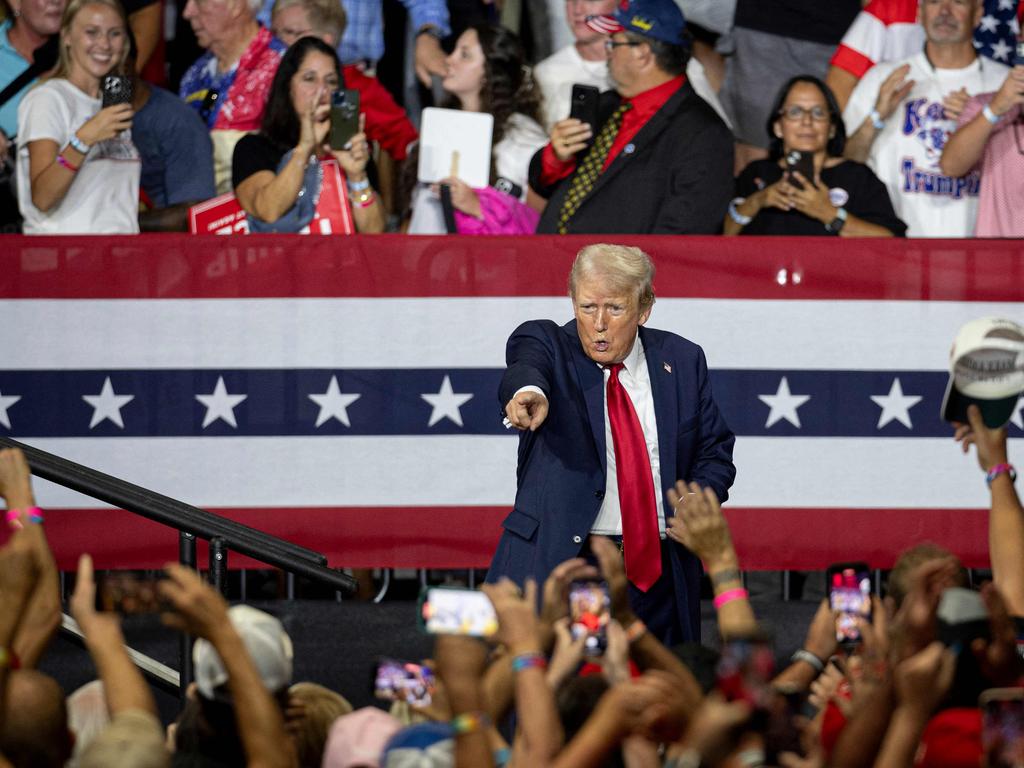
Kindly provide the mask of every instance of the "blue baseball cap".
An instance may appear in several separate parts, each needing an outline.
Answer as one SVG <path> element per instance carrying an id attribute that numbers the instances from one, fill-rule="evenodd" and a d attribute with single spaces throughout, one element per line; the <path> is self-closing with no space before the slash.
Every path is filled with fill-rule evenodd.
<path id="1" fill-rule="evenodd" d="M 622 0 L 614 14 L 589 16 L 586 21 L 587 25 L 595 31 L 608 35 L 624 31 L 655 39 L 671 45 L 684 45 L 685 17 L 674 0 Z"/>

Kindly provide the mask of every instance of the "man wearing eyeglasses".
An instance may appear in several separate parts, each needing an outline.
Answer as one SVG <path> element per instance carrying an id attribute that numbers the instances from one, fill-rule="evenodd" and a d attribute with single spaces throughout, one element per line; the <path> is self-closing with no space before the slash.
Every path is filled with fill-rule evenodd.
<path id="1" fill-rule="evenodd" d="M 973 43 L 973 29 L 982 22 L 983 0 L 921 0 L 918 13 L 927 38 L 923 51 L 907 59 L 877 64 L 858 82 L 842 115 L 849 137 L 845 156 L 868 164 L 888 188 L 896 212 L 907 225 L 908 237 L 970 237 L 974 233 L 980 188 L 984 181 L 978 169 L 968 169 L 961 175 L 945 174 L 939 164 L 945 145 L 957 127 L 957 119 L 971 95 L 999 90 L 1009 70 L 1005 65 L 978 56 Z"/>
<path id="2" fill-rule="evenodd" d="M 732 135 L 713 109 L 697 95 L 685 74 L 691 48 L 683 14 L 672 0 L 631 0 L 612 15 L 591 17 L 587 22 L 592 29 L 610 36 L 604 41 L 609 75 L 615 90 L 601 94 L 596 127 L 572 118 L 554 123 L 548 144 L 533 157 L 530 170 L 530 186 L 548 201 L 538 227 L 538 233 L 584 234 L 589 233 L 686 234 L 717 233 L 732 193 Z"/>

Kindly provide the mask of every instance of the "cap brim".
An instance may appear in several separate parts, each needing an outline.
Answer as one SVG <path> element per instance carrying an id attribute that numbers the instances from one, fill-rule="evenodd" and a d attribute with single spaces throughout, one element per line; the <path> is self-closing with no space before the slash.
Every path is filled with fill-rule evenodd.
<path id="1" fill-rule="evenodd" d="M 1013 416 L 1020 394 L 998 399 L 982 399 L 968 396 L 956 389 L 954 382 L 954 376 L 950 374 L 943 400 L 941 412 L 942 418 L 948 422 L 968 423 L 967 409 L 972 404 L 978 407 L 985 425 L 992 430 L 1005 426 Z"/>
<path id="2" fill-rule="evenodd" d="M 605 34 L 609 35 L 624 31 L 624 27 L 614 16 L 605 14 L 587 16 L 585 20 L 586 25 L 592 30 L 601 34 Z"/>

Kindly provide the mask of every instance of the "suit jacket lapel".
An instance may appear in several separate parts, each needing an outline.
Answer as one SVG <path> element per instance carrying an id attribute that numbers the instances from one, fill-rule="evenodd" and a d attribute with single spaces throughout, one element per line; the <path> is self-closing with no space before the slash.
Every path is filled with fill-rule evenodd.
<path id="1" fill-rule="evenodd" d="M 655 409 L 658 437 L 660 472 L 663 489 L 658 489 L 659 495 L 664 489 L 674 485 L 677 459 L 676 453 L 675 428 L 679 421 L 678 414 L 677 373 L 673 370 L 672 361 L 666 358 L 656 337 L 641 326 L 639 330 L 640 339 L 643 343 Z"/>
<path id="2" fill-rule="evenodd" d="M 608 183 L 637 155 L 653 144 L 658 136 L 669 126 L 670 120 L 677 110 L 685 97 L 685 93 L 692 89 L 687 81 L 679 90 L 672 95 L 669 99 L 636 134 L 630 143 L 635 144 L 636 150 L 628 156 L 623 151 L 614 159 L 608 169 L 599 175 L 587 198 L 594 194 L 603 186 Z"/>
<path id="3" fill-rule="evenodd" d="M 604 403 L 604 381 L 603 372 L 599 365 L 585 354 L 580 343 L 575 320 L 563 326 L 563 331 L 571 337 L 570 344 L 578 380 L 584 399 L 589 424 L 594 440 L 595 447 L 603 472 L 607 473 L 606 458 Z"/>

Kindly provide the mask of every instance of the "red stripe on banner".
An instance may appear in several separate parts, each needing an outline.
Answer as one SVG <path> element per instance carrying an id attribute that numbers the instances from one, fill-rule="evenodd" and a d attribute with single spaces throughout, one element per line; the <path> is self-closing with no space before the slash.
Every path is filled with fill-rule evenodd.
<path id="1" fill-rule="evenodd" d="M 988 511 L 972 509 L 811 509 L 727 508 L 726 512 L 742 567 L 747 570 L 821 570 L 834 561 L 864 560 L 874 568 L 889 568 L 902 550 L 924 541 L 934 541 L 958 555 L 967 567 L 988 567 Z M 498 540 L 508 507 L 366 507 L 221 509 L 211 511 L 327 555 L 332 567 L 466 568 L 487 566 Z M 61 570 L 73 570 L 79 553 L 90 552 L 100 568 L 157 568 L 178 556 L 176 531 L 121 510 L 46 509 L 48 535 Z M 266 567 L 232 552 L 227 559 L 230 568 Z M 202 542 L 198 561 L 205 566 L 208 561 Z"/>
<path id="2" fill-rule="evenodd" d="M 657 266 L 656 291 L 664 297 L 763 299 L 926 300 L 1024 302 L 1024 242 L 1009 240 L 910 240 L 894 239 L 606 236 L 461 237 L 255 235 L 234 237 L 152 234 L 114 237 L 42 237 L 4 236 L 0 257 L 0 299 L 135 299 L 324 297 L 446 297 L 565 296 L 567 271 L 577 250 L 588 243 L 607 241 L 637 245 L 652 255 Z"/>

